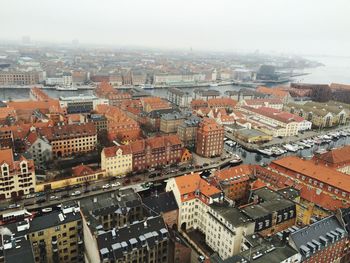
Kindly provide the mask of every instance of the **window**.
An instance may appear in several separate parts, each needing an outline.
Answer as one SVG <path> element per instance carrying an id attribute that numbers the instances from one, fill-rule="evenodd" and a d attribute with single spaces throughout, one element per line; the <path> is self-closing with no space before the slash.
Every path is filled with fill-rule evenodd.
<path id="1" fill-rule="evenodd" d="M 41 236 L 45 233 L 43 231 L 39 231 L 38 234 L 38 236 Z"/>

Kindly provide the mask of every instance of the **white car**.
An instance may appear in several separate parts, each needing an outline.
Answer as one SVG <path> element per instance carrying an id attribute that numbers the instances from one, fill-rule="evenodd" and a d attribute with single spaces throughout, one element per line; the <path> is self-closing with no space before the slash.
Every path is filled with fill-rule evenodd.
<path id="1" fill-rule="evenodd" d="M 117 187 L 121 185 L 120 182 L 115 182 L 117 183 L 112 183 L 111 186 L 113 187 Z"/>
<path id="2" fill-rule="evenodd" d="M 50 196 L 50 198 L 48 199 L 53 200 L 57 199 L 57 197 L 53 195 L 54 196 Z"/>
<path id="3" fill-rule="evenodd" d="M 80 191 L 76 191 L 72 193 L 71 192 L 71 196 L 77 196 L 81 194 L 81 192 Z"/>
<path id="4" fill-rule="evenodd" d="M 111 185 L 110 184 L 106 184 L 102 186 L 103 189 L 107 189 L 111 187 Z"/>

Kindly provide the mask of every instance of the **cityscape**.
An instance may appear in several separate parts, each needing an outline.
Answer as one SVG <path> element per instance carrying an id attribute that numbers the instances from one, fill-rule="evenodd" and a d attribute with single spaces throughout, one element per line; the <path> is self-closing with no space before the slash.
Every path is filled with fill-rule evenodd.
<path id="1" fill-rule="evenodd" d="M 205 31 L 202 41 L 212 28 L 201 15 L 210 12 L 213 1 L 203 0 L 202 10 L 192 9 L 194 3 L 188 3 L 188 10 L 178 15 L 180 1 L 137 3 L 146 13 L 136 10 L 131 23 L 118 27 L 105 38 L 111 22 L 116 24 L 130 15 L 134 4 L 106 1 L 110 6 L 101 8 L 95 0 L 87 2 L 85 14 L 52 12 L 58 2 L 40 3 L 36 0 L 29 0 L 13 19 L 24 19 L 29 23 L 19 30 L 9 19 L 0 41 L 0 263 L 211 263 L 350 263 L 350 56 L 338 54 L 349 40 L 335 37 L 334 46 L 319 42 L 317 46 L 308 46 L 316 27 L 309 31 L 300 31 L 300 41 L 305 41 L 305 47 L 292 44 L 275 45 L 264 27 L 254 33 L 262 40 L 254 43 L 243 31 L 245 24 L 249 29 L 262 15 L 258 7 L 265 4 L 277 12 L 283 7 L 270 0 L 264 0 L 250 11 L 257 16 L 248 19 L 237 12 L 234 18 L 222 18 L 214 13 L 212 24 L 236 30 L 240 40 L 224 39 L 199 45 L 188 30 L 198 27 Z M 72 14 L 77 24 L 92 20 L 95 24 L 86 36 L 84 29 L 71 40 L 67 27 Z M 314 20 L 302 19 L 306 30 L 315 22 L 325 23 L 321 17 L 330 4 L 321 3 L 319 14 L 306 4 L 301 6 Z M 339 13 L 331 15 L 330 28 L 345 23 L 350 4 L 335 4 Z M 29 14 L 38 4 L 42 8 L 37 20 L 45 14 L 47 25 L 37 23 L 32 16 L 19 17 L 24 13 Z M 142 19 L 150 9 L 155 12 L 153 19 L 164 19 L 164 12 L 170 13 L 162 26 Z M 22 2 L 6 0 L 9 14 L 0 10 L 0 21 L 4 21 Z M 175 30 L 172 19 L 176 19 L 183 34 L 170 37 Z M 291 25 L 282 20 L 275 30 L 285 32 Z M 240 28 L 222 22 L 240 18 Z M 136 43 L 130 35 L 139 29 L 140 41 Z M 125 12 L 118 18 L 111 16 L 118 7 Z M 237 10 L 247 8 L 246 3 L 237 2 Z M 104 18 L 92 16 L 91 12 L 106 13 Z M 277 18 L 271 17 L 261 24 L 275 23 Z M 157 38 L 159 31 L 167 29 L 163 38 Z M 221 2 L 229 11 L 232 3 Z M 122 40 L 118 42 L 113 34 L 118 34 Z M 45 11 L 50 10 L 51 18 L 46 17 Z M 57 42 L 52 34 L 62 38 Z M 67 39 L 61 36 L 66 29 Z M 310 32 L 310 38 L 302 36 Z M 189 29 L 182 26 L 186 21 Z"/>

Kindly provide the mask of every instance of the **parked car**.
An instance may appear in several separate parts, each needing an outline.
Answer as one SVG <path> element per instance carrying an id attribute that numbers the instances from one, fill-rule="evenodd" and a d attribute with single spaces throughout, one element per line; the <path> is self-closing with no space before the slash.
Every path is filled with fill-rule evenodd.
<path id="1" fill-rule="evenodd" d="M 115 182 L 117 183 L 112 183 L 111 186 L 113 187 L 117 187 L 121 185 L 119 182 Z"/>
<path id="2" fill-rule="evenodd" d="M 58 198 L 59 197 L 53 195 L 49 197 L 50 200 L 54 200 Z"/>
<path id="3" fill-rule="evenodd" d="M 10 209 L 17 208 L 21 206 L 18 204 L 11 204 L 7 207 Z"/>
<path id="4" fill-rule="evenodd" d="M 111 185 L 110 184 L 106 184 L 102 186 L 103 189 L 107 189 L 111 187 Z"/>
<path id="5" fill-rule="evenodd" d="M 71 193 L 71 196 L 78 196 L 82 193 L 79 191 L 73 191 L 75 192 Z"/>

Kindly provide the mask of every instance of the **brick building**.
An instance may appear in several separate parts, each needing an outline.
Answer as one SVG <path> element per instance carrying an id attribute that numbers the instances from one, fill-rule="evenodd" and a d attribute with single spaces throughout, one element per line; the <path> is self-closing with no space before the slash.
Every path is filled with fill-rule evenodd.
<path id="1" fill-rule="evenodd" d="M 123 111 L 118 108 L 114 106 L 98 105 L 97 108 L 97 112 L 105 116 L 107 120 L 107 130 L 110 140 L 115 140 L 116 139 L 120 141 L 130 141 L 138 139 L 141 131 L 139 126 L 137 122 L 126 115 Z"/>
<path id="2" fill-rule="evenodd" d="M 220 156 L 223 150 L 224 128 L 222 125 L 217 124 L 215 120 L 206 118 L 199 125 L 197 130 L 196 143 L 196 153 L 200 155 L 205 157 L 209 157 Z"/>
<path id="3" fill-rule="evenodd" d="M 100 98 L 108 99 L 109 103 L 109 105 L 114 106 L 120 106 L 122 102 L 127 100 L 131 100 L 131 96 L 129 93 L 125 93 L 118 91 L 111 86 L 108 82 L 103 82 L 99 84 L 99 85 L 95 90 L 95 95 Z"/>
<path id="4" fill-rule="evenodd" d="M 234 201 L 237 201 L 248 197 L 249 192 L 250 188 L 250 181 L 251 183 L 250 176 L 254 173 L 253 169 L 255 169 L 250 165 L 245 164 L 234 167 L 228 169 L 216 171 L 214 176 L 216 180 L 220 185 L 224 192 L 226 197 Z"/>
<path id="5" fill-rule="evenodd" d="M 85 124 L 77 124 L 65 125 L 49 127 L 44 127 L 37 130 L 40 135 L 45 137 L 50 143 L 52 147 L 52 153 L 53 157 L 65 157 L 72 156 L 76 154 L 86 153 L 95 150 L 97 141 L 97 135 L 96 128 L 93 123 L 87 123 Z"/>
<path id="6" fill-rule="evenodd" d="M 153 137 L 146 139 L 138 140 L 134 142 L 130 143 L 131 150 L 132 154 L 133 164 L 133 171 L 139 170 L 139 171 L 152 168 L 153 167 L 162 167 L 162 166 L 180 163 L 181 159 L 184 149 L 180 140 L 177 135 L 167 135 L 169 136 Z"/>
<path id="7" fill-rule="evenodd" d="M 301 191 L 301 197 L 309 202 L 316 204 L 321 207 L 331 210 L 335 210 L 338 208 L 345 208 L 349 206 L 350 200 L 350 177 L 347 175 L 337 171 L 334 169 L 318 164 L 311 160 L 304 160 L 298 157 L 290 156 L 273 161 L 270 165 L 270 171 L 279 173 L 274 177 L 278 177 L 286 183 L 297 186 Z"/>

